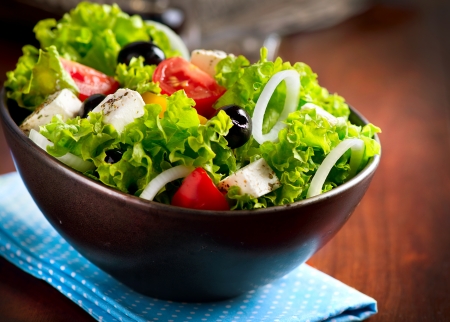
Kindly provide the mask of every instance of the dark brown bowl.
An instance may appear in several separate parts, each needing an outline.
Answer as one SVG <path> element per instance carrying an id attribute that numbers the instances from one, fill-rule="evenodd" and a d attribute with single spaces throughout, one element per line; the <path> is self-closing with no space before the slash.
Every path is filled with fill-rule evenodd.
<path id="1" fill-rule="evenodd" d="M 94 264 L 134 290 L 153 297 L 182 301 L 210 301 L 233 297 L 282 277 L 307 260 L 333 237 L 348 219 L 364 195 L 380 161 L 380 156 L 374 157 L 360 173 L 348 182 L 324 194 L 302 201 L 287 205 L 252 211 L 202 211 L 180 208 L 148 201 L 111 189 L 88 178 L 66 166 L 46 153 L 23 134 L 11 117 L 6 103 L 4 89 L 1 93 L 0 119 L 17 168 L 29 192 L 44 215 L 54 227 L 73 247 Z M 361 125 L 368 123 L 359 113 L 352 109 L 351 122 Z"/>

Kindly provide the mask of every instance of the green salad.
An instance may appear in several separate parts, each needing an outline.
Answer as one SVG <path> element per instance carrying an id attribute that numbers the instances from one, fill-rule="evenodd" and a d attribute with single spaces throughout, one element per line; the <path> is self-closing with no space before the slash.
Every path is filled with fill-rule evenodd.
<path id="1" fill-rule="evenodd" d="M 82 2 L 58 21 L 51 19 L 41 21 L 33 28 L 41 48 L 26 45 L 14 71 L 8 72 L 4 86 L 11 106 L 28 110 L 30 114 L 20 125 L 22 130 L 51 155 L 88 177 L 114 189 L 157 202 L 196 209 L 219 210 L 255 209 L 288 204 L 331 190 L 349 180 L 363 168 L 372 157 L 380 153 L 380 146 L 373 136 L 381 130 L 372 124 L 362 127 L 349 123 L 350 109 L 344 99 L 320 86 L 316 75 L 307 64 L 299 62 L 292 64 L 279 58 L 274 61 L 267 60 L 267 50 L 262 47 L 259 61 L 252 64 L 244 57 L 216 51 L 194 50 L 190 56 L 178 36 L 162 26 L 125 13 L 116 5 L 104 5 Z"/>

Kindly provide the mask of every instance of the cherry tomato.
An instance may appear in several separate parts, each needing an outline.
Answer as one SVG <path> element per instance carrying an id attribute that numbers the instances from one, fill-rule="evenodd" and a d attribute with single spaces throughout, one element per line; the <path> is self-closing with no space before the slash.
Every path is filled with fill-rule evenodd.
<path id="1" fill-rule="evenodd" d="M 172 205 L 193 209 L 212 210 L 229 210 L 230 208 L 225 196 L 220 192 L 204 169 L 202 168 L 196 168 L 191 174 L 184 179 L 182 184 L 172 198 Z"/>
<path id="2" fill-rule="evenodd" d="M 69 73 L 76 84 L 79 90 L 79 98 L 82 102 L 88 97 L 94 94 L 104 94 L 106 95 L 114 93 L 119 87 L 119 83 L 112 77 L 106 75 L 90 67 L 83 65 L 79 63 L 64 59 L 60 57 L 60 60 L 65 70 Z"/>
<path id="3" fill-rule="evenodd" d="M 212 106 L 217 100 L 224 93 L 226 89 L 218 84 L 215 79 L 191 63 L 180 57 L 172 57 L 161 62 L 156 69 L 153 75 L 153 81 L 158 82 L 162 90 L 162 93 L 170 95 L 179 90 L 183 89 L 188 97 L 192 98 L 196 103 L 195 107 L 198 113 L 207 118 L 211 118 L 214 114 L 216 110 Z"/>

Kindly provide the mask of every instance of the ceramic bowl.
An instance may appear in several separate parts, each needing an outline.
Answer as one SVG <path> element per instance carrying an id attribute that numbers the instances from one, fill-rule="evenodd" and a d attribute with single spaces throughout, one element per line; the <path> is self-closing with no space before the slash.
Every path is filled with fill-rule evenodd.
<path id="1" fill-rule="evenodd" d="M 330 191 L 315 197 L 287 205 L 251 211 L 202 211 L 180 208 L 148 201 L 116 191 L 82 175 L 50 156 L 23 134 L 14 121 L 17 116 L 9 112 L 3 90 L 1 96 L 0 116 L 5 136 L 15 161 L 16 167 L 32 197 L 49 222 L 73 247 L 94 264 L 127 286 L 146 295 L 162 299 L 181 301 L 211 301 L 234 297 L 280 278 L 307 260 L 333 237 L 345 223 L 363 197 L 380 162 L 380 156 L 374 157 L 360 173 L 348 182 Z M 359 125 L 367 124 L 366 120 L 352 108 L 351 121 Z"/>

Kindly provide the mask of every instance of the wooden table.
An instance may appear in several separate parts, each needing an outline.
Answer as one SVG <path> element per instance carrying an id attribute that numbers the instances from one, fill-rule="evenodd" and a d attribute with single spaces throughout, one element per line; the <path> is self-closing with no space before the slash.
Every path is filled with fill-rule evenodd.
<path id="1" fill-rule="evenodd" d="M 320 83 L 332 92 L 337 92 L 343 96 L 372 122 L 382 128 L 382 161 L 369 190 L 349 221 L 336 237 L 309 260 L 311 265 L 378 300 L 379 313 L 369 321 L 448 321 L 450 317 L 450 203 L 450 149 L 450 42 L 448 35 L 450 28 L 450 5 L 436 2 L 423 8 L 377 6 L 361 15 L 330 29 L 294 35 L 283 40 L 280 53 L 285 60 L 307 62 L 318 75 Z M 49 285 L 28 275 L 5 260 L 0 258 L 0 321 L 93 321 L 91 317 Z M 4 72 L 13 68 L 20 51 L 20 44 L 5 39 L 1 45 L 0 80 L 4 81 Z M 14 169 L 2 134 L 0 134 L 0 174 Z"/>

